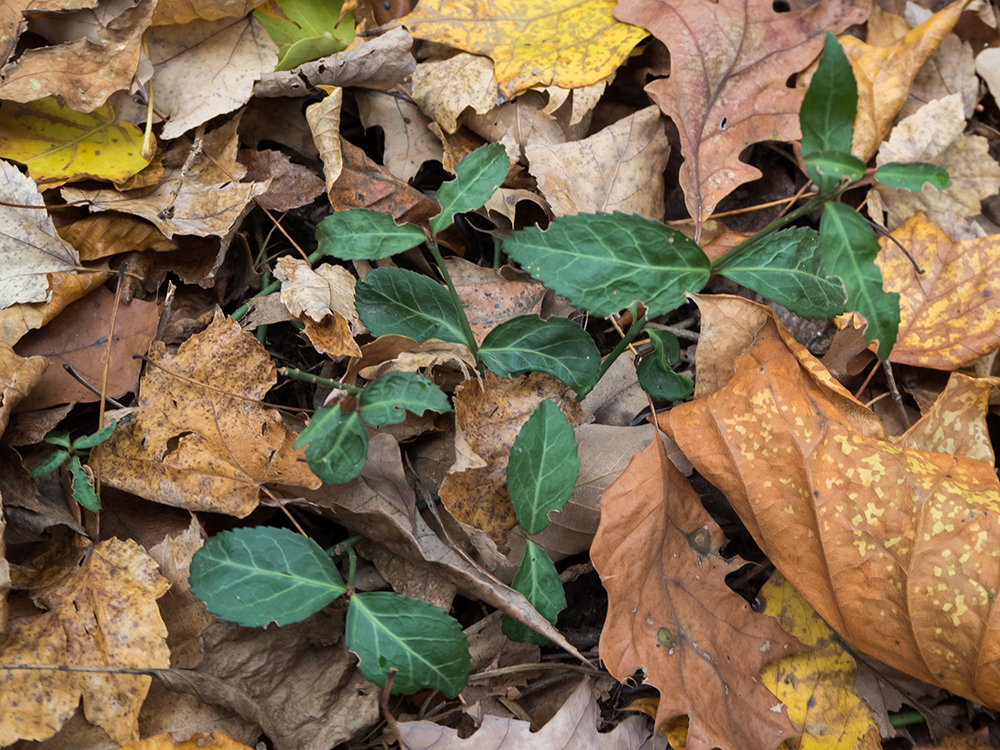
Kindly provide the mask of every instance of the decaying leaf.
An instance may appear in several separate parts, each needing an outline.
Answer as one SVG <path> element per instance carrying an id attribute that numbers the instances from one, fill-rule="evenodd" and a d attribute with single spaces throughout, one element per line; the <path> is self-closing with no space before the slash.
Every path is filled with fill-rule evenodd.
<path id="1" fill-rule="evenodd" d="M 904 672 L 985 705 L 1000 706 L 1000 670 L 997 662 L 996 589 L 1000 576 L 1000 550 L 994 542 L 1000 532 L 1000 483 L 990 463 L 960 455 L 912 449 L 886 435 L 877 419 L 780 327 L 769 310 L 744 300 L 725 299 L 703 312 L 703 330 L 712 328 L 722 315 L 764 322 L 730 344 L 743 355 L 707 367 L 726 368 L 730 378 L 717 381 L 717 389 L 670 411 L 661 421 L 696 469 L 726 495 L 764 552 L 831 626 L 852 646 Z M 968 422 L 948 425 L 953 416 L 947 413 L 930 432 L 945 434 L 972 429 Z M 698 370 L 706 356 L 699 347 Z"/>
<path id="2" fill-rule="evenodd" d="M 458 130 L 460 116 L 469 108 L 479 114 L 487 114 L 496 104 L 497 82 L 494 73 L 493 63 L 486 57 L 464 53 L 460 53 L 444 60 L 424 62 L 417 66 L 413 75 L 413 97 L 425 113 L 437 122 L 446 133 L 453 134 Z"/>
<path id="3" fill-rule="evenodd" d="M 241 330 L 233 320 L 218 314 L 210 327 L 188 339 L 174 356 L 158 341 L 151 346 L 147 371 L 140 384 L 139 405 L 131 420 L 91 453 L 91 462 L 100 464 L 103 482 L 157 502 L 195 510 L 209 510 L 243 517 L 256 508 L 260 486 L 268 482 L 315 488 L 322 483 L 306 466 L 303 453 L 292 449 L 293 438 L 276 411 L 259 403 L 277 379 L 272 359 L 251 334 Z"/>

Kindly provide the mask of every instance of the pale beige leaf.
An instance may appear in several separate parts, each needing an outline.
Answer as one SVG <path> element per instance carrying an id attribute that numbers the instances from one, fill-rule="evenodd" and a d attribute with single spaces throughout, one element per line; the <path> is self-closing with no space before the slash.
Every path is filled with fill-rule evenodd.
<path id="1" fill-rule="evenodd" d="M 439 124 L 446 133 L 452 134 L 458 130 L 458 119 L 468 107 L 478 114 L 484 114 L 492 109 L 498 102 L 498 85 L 494 73 L 493 63 L 489 58 L 462 53 L 445 60 L 418 64 L 413 74 L 413 98 L 424 112 Z"/>
<path id="2" fill-rule="evenodd" d="M 328 193 L 332 190 L 343 170 L 343 155 L 340 140 L 340 121 L 343 89 L 338 87 L 322 100 L 306 108 L 306 118 L 313 135 L 313 140 L 324 163 L 324 175 Z"/>
<path id="3" fill-rule="evenodd" d="M 366 129 L 380 126 L 384 135 L 383 164 L 395 177 L 408 182 L 424 163 L 432 160 L 443 161 L 443 147 L 440 141 L 427 127 L 431 121 L 414 103 L 406 99 L 380 92 L 359 90 L 355 92 L 360 117 Z"/>

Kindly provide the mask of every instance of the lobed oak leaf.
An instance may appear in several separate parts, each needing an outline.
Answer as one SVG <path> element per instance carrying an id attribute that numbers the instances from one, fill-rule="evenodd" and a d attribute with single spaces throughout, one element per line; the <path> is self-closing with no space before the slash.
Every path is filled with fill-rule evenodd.
<path id="1" fill-rule="evenodd" d="M 641 667 L 647 683 L 661 690 L 655 726 L 689 713 L 688 749 L 701 750 L 723 747 L 733 750 L 770 749 L 796 734 L 784 708 L 756 677 L 764 664 L 797 652 L 802 646 L 779 628 L 777 620 L 753 612 L 746 601 L 726 586 L 725 576 L 741 567 L 741 560 L 726 561 L 718 554 L 726 539 L 702 505 L 699 496 L 667 456 L 662 440 L 657 438 L 634 457 L 626 470 L 601 498 L 601 523 L 591 549 L 591 558 L 608 593 L 609 609 L 600 642 L 600 655 L 609 671 L 622 682 Z"/>
<path id="2" fill-rule="evenodd" d="M 996 590 L 1000 580 L 1000 519 L 1000 485 L 991 463 L 934 449 L 920 451 L 886 435 L 873 415 L 830 376 L 823 366 L 787 334 L 768 309 L 733 297 L 727 315 L 763 316 L 763 324 L 732 345 L 743 353 L 714 366 L 730 370 L 714 392 L 675 408 L 660 421 L 698 471 L 724 492 L 766 555 L 849 645 L 915 677 L 987 706 L 1000 707 L 1000 627 L 996 613 Z M 925 432 L 948 436 L 948 412 Z M 717 324 L 719 314 L 709 311 L 702 324 L 709 329 Z"/>
<path id="3" fill-rule="evenodd" d="M 996 290 L 1000 280 L 1000 235 L 964 240 L 953 242 L 920 213 L 892 232 L 892 237 L 908 250 L 917 264 L 926 273 L 918 274 L 909 258 L 887 237 L 879 241 L 883 248 L 875 259 L 883 274 L 885 290 L 900 293 L 900 323 L 897 341 L 889 358 L 895 362 L 947 370 L 955 370 L 997 349 L 1000 344 L 1000 302 Z"/>
<path id="4" fill-rule="evenodd" d="M 741 152 L 753 143 L 764 141 L 791 141 L 800 138 L 799 109 L 804 92 L 787 87 L 789 77 L 805 68 L 821 51 L 827 30 L 839 31 L 866 19 L 869 5 L 859 0 L 821 0 L 806 10 L 776 13 L 770 0 L 723 0 L 708 4 L 700 0 L 621 0 L 614 12 L 619 19 L 646 29 L 668 46 L 672 62 L 669 78 L 652 82 L 645 88 L 656 103 L 677 124 L 684 158 L 679 177 L 689 213 L 699 229 L 722 199 L 740 185 L 762 177 L 761 171 L 739 160 Z"/>
<path id="5" fill-rule="evenodd" d="M 210 326 L 183 343 L 176 354 L 170 354 L 161 342 L 152 343 L 146 373 L 140 384 L 139 403 L 131 422 L 120 426 L 108 441 L 93 449 L 91 463 L 100 465 L 104 483 L 160 503 L 195 510 L 206 510 L 244 517 L 257 506 L 260 487 L 268 481 L 316 489 L 321 483 L 304 463 L 304 453 L 292 449 L 294 437 L 283 424 L 278 412 L 259 403 L 277 380 L 274 365 L 263 347 L 234 321 L 218 313 Z"/>

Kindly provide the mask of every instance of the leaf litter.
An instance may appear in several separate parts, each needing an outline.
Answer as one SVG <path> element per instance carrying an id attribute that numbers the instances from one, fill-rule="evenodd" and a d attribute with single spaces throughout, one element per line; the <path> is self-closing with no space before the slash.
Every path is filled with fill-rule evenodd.
<path id="1" fill-rule="evenodd" d="M 0 335 L 0 426 L 0 746 L 35 740 L 48 747 L 245 747 L 267 738 L 274 748 L 447 747 L 727 747 L 920 745 L 957 733 L 971 743 L 999 730 L 988 710 L 1000 707 L 995 604 L 998 581 L 995 421 L 997 192 L 996 17 L 972 5 L 828 0 L 810 6 L 677 0 L 567 0 L 546 8 L 505 0 L 399 2 L 374 14 L 368 4 L 302 1 L 159 3 L 0 11 L 1 192 Z M 799 108 L 828 32 L 838 35 L 858 87 L 851 151 L 871 169 L 920 162 L 947 169 L 950 186 L 884 184 L 869 174 L 825 208 L 844 238 L 860 236 L 856 208 L 892 235 L 866 241 L 874 266 L 845 240 L 836 272 L 816 253 L 831 234 L 809 215 L 752 254 L 726 257 L 782 209 L 754 211 L 761 181 L 787 188 L 788 208 L 809 186 L 824 135 L 802 134 Z M 224 539 L 244 544 L 251 532 L 290 543 L 247 547 L 246 570 L 267 571 L 285 614 L 273 617 L 252 595 L 244 602 L 252 627 L 237 625 L 219 597 L 245 595 L 236 547 L 211 557 Z M 894 343 L 879 307 L 862 308 L 853 297 L 874 277 L 900 311 Z M 647 380 L 653 359 L 672 376 L 693 377 L 694 395 L 673 402 Z M 79 447 L 85 467 L 35 477 L 53 453 Z M 439 678 L 382 671 L 428 660 L 447 641 Z M 320 597 L 294 554 L 314 559 L 336 584 Z M 84 480 L 101 493 L 99 513 L 77 505 L 69 485 Z M 415 649 L 420 629 L 442 622 L 449 634 Z M 868 309 L 880 332 L 864 341 L 864 318 L 833 313 Z M 87 440 L 114 417 L 117 426 L 106 443 Z M 318 452 L 339 480 L 324 485 Z M 408 615 L 396 593 L 419 600 Z"/>

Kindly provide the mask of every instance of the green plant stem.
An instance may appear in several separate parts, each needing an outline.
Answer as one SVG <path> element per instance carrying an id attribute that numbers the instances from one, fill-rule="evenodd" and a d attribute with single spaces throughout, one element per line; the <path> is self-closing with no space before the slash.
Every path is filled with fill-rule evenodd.
<path id="1" fill-rule="evenodd" d="M 620 341 L 602 363 L 598 380 L 604 375 L 614 362 L 628 346 L 638 335 L 644 327 L 649 317 L 645 314 L 637 320 L 634 319 L 632 324 L 628 330 Z"/>
<path id="2" fill-rule="evenodd" d="M 268 295 L 280 289 L 281 285 L 281 281 L 272 281 L 261 288 L 254 296 L 254 298 Z M 247 301 L 232 314 L 232 318 L 237 321 L 241 320 L 249 311 L 251 302 Z M 308 256 L 309 264 L 313 265 L 321 259 L 326 254 L 322 251 L 317 251 Z"/>
<path id="3" fill-rule="evenodd" d="M 317 385 L 322 385 L 343 390 L 349 394 L 356 396 L 362 392 L 362 388 L 345 384 L 339 381 L 324 378 L 292 368 L 279 368 L 279 373 L 287 377 L 300 380 Z"/>
<path id="4" fill-rule="evenodd" d="M 925 723 L 926 719 L 919 713 L 915 711 L 908 711 L 889 715 L 889 724 L 894 727 L 900 727 L 918 724 Z"/>
<path id="5" fill-rule="evenodd" d="M 353 582 L 356 575 L 357 557 L 352 544 L 345 549 L 348 559 L 348 563 L 349 567 L 346 582 L 348 590 L 353 590 Z"/>
<path id="6" fill-rule="evenodd" d="M 474 357 L 481 375 L 485 378 L 485 370 L 479 354 L 479 350 L 470 324 L 454 284 L 451 278 L 434 237 L 428 237 L 428 245 L 446 283 L 461 321 L 467 345 Z"/>

